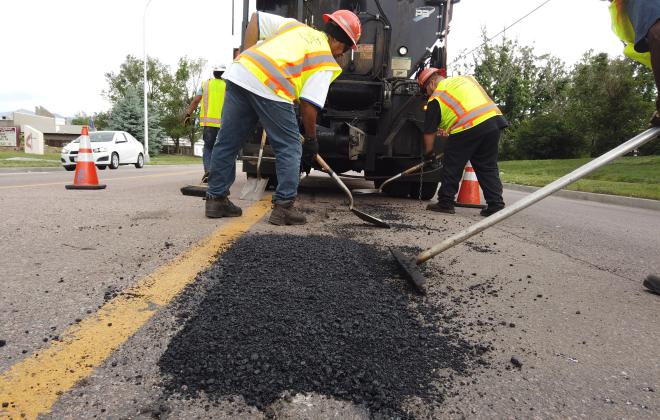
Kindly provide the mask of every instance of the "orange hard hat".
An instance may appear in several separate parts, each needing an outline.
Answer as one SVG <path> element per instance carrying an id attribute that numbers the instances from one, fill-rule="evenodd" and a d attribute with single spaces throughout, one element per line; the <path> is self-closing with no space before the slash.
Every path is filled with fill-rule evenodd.
<path id="1" fill-rule="evenodd" d="M 340 9 L 331 14 L 323 14 L 323 20 L 326 24 L 330 19 L 341 28 L 346 33 L 353 43 L 352 48 L 356 50 L 361 34 L 361 23 L 358 17 L 352 11 Z"/>
<path id="2" fill-rule="evenodd" d="M 425 83 L 429 80 L 431 76 L 437 73 L 443 75 L 442 69 L 438 69 L 433 67 L 428 67 L 430 68 L 426 68 L 419 73 L 418 78 L 419 87 L 424 88 Z"/>

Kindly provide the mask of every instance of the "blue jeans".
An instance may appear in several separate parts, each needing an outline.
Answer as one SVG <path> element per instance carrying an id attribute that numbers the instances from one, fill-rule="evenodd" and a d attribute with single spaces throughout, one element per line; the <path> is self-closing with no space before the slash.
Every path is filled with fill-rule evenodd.
<path id="1" fill-rule="evenodd" d="M 226 196 L 235 179 L 237 154 L 248 136 L 254 129 L 258 120 L 266 131 L 269 142 L 274 152 L 278 185 L 273 197 L 273 202 L 293 200 L 296 196 L 299 181 L 302 147 L 297 119 L 292 104 L 269 100 L 254 94 L 227 80 L 222 117 L 222 124 L 212 151 L 207 196 L 211 198 Z"/>
<path id="2" fill-rule="evenodd" d="M 203 163 L 204 171 L 208 172 L 210 167 L 211 157 L 212 152 L 217 136 L 220 127 L 204 126 L 203 129 L 203 140 L 204 144 L 203 151 Z"/>

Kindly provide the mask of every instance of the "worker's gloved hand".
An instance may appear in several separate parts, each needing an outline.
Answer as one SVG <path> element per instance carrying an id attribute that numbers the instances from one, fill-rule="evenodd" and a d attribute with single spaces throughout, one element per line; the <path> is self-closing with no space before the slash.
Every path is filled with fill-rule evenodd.
<path id="1" fill-rule="evenodd" d="M 427 162 L 424 167 L 425 172 L 426 171 L 432 171 L 437 169 L 440 168 L 440 163 L 437 159 L 437 155 L 433 152 L 431 152 L 424 155 L 424 161 Z"/>
<path id="2" fill-rule="evenodd" d="M 309 137 L 305 136 L 303 144 L 303 152 L 302 159 L 304 164 L 311 167 L 313 164 L 315 157 L 319 151 L 319 147 L 317 139 L 314 137 Z"/>
<path id="3" fill-rule="evenodd" d="M 649 122 L 652 127 L 660 127 L 660 111 L 658 111 L 656 110 L 652 116 Z"/>

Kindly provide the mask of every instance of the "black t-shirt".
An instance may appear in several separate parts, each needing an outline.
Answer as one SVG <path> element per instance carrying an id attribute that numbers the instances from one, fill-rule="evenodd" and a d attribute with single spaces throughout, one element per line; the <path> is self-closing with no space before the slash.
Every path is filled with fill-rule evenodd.
<path id="1" fill-rule="evenodd" d="M 503 129 L 509 126 L 508 121 L 502 116 L 498 115 L 483 122 L 474 127 L 456 134 L 450 135 L 450 139 L 468 139 L 480 136 L 490 131 L 499 130 Z M 429 134 L 437 132 L 442 117 L 441 114 L 440 106 L 437 100 L 435 100 L 428 103 L 425 116 L 424 129 L 424 134 Z"/>

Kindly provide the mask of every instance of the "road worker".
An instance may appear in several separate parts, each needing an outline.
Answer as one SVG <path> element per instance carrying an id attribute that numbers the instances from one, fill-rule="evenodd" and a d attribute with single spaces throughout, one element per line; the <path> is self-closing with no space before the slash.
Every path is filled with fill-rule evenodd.
<path id="1" fill-rule="evenodd" d="M 610 10 L 613 32 L 624 42 L 624 54 L 628 57 L 637 61 L 652 69 L 658 94 L 656 101 L 656 109 L 650 120 L 651 126 L 660 126 L 660 2 L 656 0 L 610 0 Z M 650 274 L 643 282 L 643 285 L 652 292 L 660 295 L 660 275 Z"/>
<path id="2" fill-rule="evenodd" d="M 229 189 L 235 179 L 235 165 L 237 154 L 243 143 L 259 121 L 265 130 L 274 153 L 278 184 L 273 197 L 273 209 L 268 222 L 278 225 L 305 224 L 307 218 L 294 207 L 299 180 L 301 157 L 310 165 L 318 151 L 316 136 L 317 112 L 324 106 L 329 86 L 342 72 L 335 59 L 356 46 L 361 34 L 361 25 L 357 15 L 347 10 L 339 10 L 323 16 L 324 31 L 318 31 L 293 19 L 261 12 L 254 13 L 246 29 L 244 50 L 224 75 L 227 84 L 222 124 L 212 154 L 205 212 L 206 216 L 211 218 L 240 216 L 243 212 L 228 199 Z M 294 103 L 298 101 L 304 129 L 304 147 L 301 143 Z"/>
<path id="3" fill-rule="evenodd" d="M 610 11 L 613 31 L 624 43 L 624 54 L 628 57 L 637 61 L 652 69 L 659 94 L 656 100 L 656 110 L 652 116 L 650 122 L 652 126 L 660 126 L 660 2 L 656 0 L 610 0 Z"/>
<path id="4" fill-rule="evenodd" d="M 202 104 L 199 117 L 199 123 L 203 128 L 203 140 L 204 144 L 203 153 L 203 160 L 204 174 L 202 179 L 202 183 L 207 183 L 211 157 L 211 153 L 221 124 L 222 107 L 223 108 L 226 84 L 222 77 L 227 68 L 224 64 L 214 65 L 212 71 L 213 77 L 203 82 L 185 113 L 184 124 L 188 125 L 192 114 L 201 102 Z"/>
<path id="5" fill-rule="evenodd" d="M 434 161 L 435 157 L 433 146 L 438 132 L 448 135 L 442 160 L 443 169 L 437 203 L 427 205 L 427 209 L 438 212 L 454 214 L 454 200 L 462 174 L 467 162 L 471 162 L 485 197 L 488 207 L 481 211 L 481 216 L 488 216 L 506 207 L 502 195 L 503 187 L 499 177 L 498 160 L 498 146 L 501 130 L 509 125 L 500 110 L 475 79 L 471 76 L 445 77 L 440 69 L 428 68 L 419 73 L 418 82 L 422 90 L 429 97 L 424 121 L 424 147 L 425 159 Z"/>

